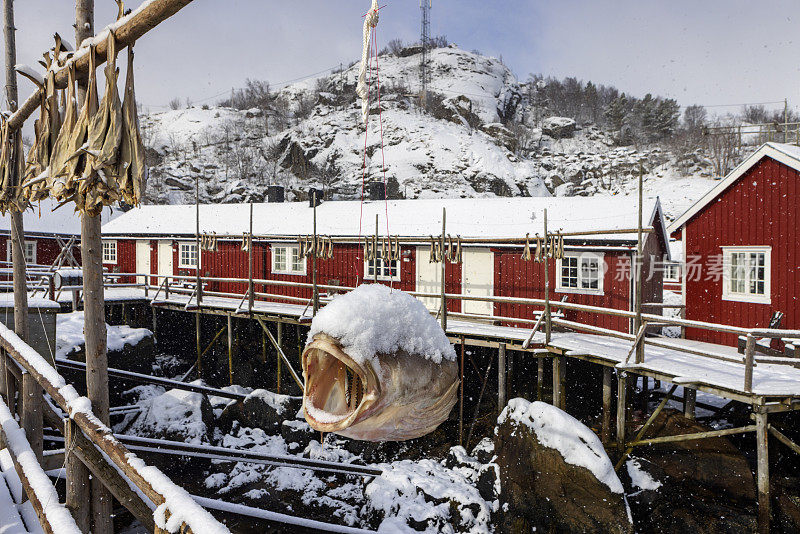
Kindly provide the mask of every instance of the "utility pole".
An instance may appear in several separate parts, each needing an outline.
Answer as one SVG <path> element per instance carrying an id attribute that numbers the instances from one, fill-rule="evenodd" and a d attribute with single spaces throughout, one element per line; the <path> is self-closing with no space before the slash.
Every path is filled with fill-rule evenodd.
<path id="1" fill-rule="evenodd" d="M 84 320 L 87 392 L 92 404 L 92 411 L 103 424 L 110 425 L 109 406 L 107 351 L 107 335 L 105 319 L 102 261 L 101 214 L 93 217 L 83 214 L 81 220 L 81 243 L 84 297 Z M 111 534 L 113 527 L 111 518 L 112 512 L 112 501 L 110 492 L 105 488 L 97 477 L 92 477 L 91 485 L 92 533 L 97 534 Z M 94 0 L 76 0 L 76 18 L 75 27 L 76 47 L 80 45 L 85 39 L 94 35 Z M 77 94 L 79 103 L 83 102 L 88 88 L 85 82 L 80 82 Z M 85 501 L 77 506 L 87 505 Z"/>
<path id="2" fill-rule="evenodd" d="M 430 81 L 429 54 L 430 52 L 430 10 L 432 7 L 432 0 L 420 0 L 421 16 L 421 44 L 422 50 L 420 66 L 420 84 L 421 88 L 420 95 L 421 102 L 424 108 L 426 101 L 428 85 Z"/>

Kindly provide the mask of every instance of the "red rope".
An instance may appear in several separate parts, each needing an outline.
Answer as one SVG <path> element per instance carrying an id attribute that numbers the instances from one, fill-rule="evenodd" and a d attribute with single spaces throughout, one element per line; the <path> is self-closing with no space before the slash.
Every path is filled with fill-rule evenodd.
<path id="1" fill-rule="evenodd" d="M 373 28 L 373 32 L 376 69 L 376 89 L 379 117 L 380 131 L 383 180 L 384 190 L 385 211 L 386 223 L 386 237 L 389 242 L 388 249 L 389 253 L 390 287 L 393 287 L 393 278 L 391 275 L 391 244 L 389 226 L 388 201 L 388 193 L 385 158 L 383 135 L 382 114 L 380 90 L 379 66 L 378 59 L 377 36 L 377 28 Z M 399 270 L 399 261 L 398 268 Z"/>

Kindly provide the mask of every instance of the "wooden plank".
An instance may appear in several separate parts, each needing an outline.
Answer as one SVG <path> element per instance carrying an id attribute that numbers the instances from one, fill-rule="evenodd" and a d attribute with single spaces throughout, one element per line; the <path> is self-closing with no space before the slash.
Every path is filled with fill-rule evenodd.
<path id="1" fill-rule="evenodd" d="M 656 444 L 678 442 L 705 439 L 756 431 L 756 425 L 749 425 L 747 426 L 721 430 L 695 433 L 644 439 L 635 441 L 629 444 L 631 446 L 642 446 Z"/>
<path id="2" fill-rule="evenodd" d="M 768 429 L 771 434 L 782 443 L 791 449 L 794 453 L 800 454 L 800 446 L 794 442 L 784 434 L 772 425 L 768 425 Z"/>

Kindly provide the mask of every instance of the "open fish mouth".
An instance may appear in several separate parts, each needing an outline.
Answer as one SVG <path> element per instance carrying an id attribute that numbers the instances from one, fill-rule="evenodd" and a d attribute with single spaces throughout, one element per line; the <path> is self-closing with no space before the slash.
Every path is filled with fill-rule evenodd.
<path id="1" fill-rule="evenodd" d="M 378 397 L 377 381 L 369 366 L 361 366 L 348 356 L 333 339 L 327 336 L 318 336 L 315 340 L 307 346 L 302 356 L 303 372 L 305 376 L 304 409 L 307 420 L 313 429 L 323 432 L 336 432 L 346 429 L 362 419 Z"/>

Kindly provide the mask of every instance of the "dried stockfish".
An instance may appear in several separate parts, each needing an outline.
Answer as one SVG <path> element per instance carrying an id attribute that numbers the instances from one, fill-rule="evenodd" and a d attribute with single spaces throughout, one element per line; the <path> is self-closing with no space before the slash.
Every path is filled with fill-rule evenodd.
<path id="1" fill-rule="evenodd" d="M 119 160 L 116 173 L 121 195 L 124 201 L 131 206 L 139 205 L 146 182 L 145 152 L 139 128 L 134 86 L 134 54 L 131 45 L 128 49 L 128 61 L 126 81 L 122 109 L 122 134 Z"/>
<path id="2" fill-rule="evenodd" d="M 60 174 L 70 156 L 69 147 L 70 139 L 77 122 L 77 107 L 75 97 L 75 78 L 74 65 L 70 64 L 68 71 L 67 95 L 63 100 L 65 108 L 63 122 L 51 154 L 48 171 L 47 186 L 52 196 L 63 201 L 65 186 L 64 175 Z"/>

